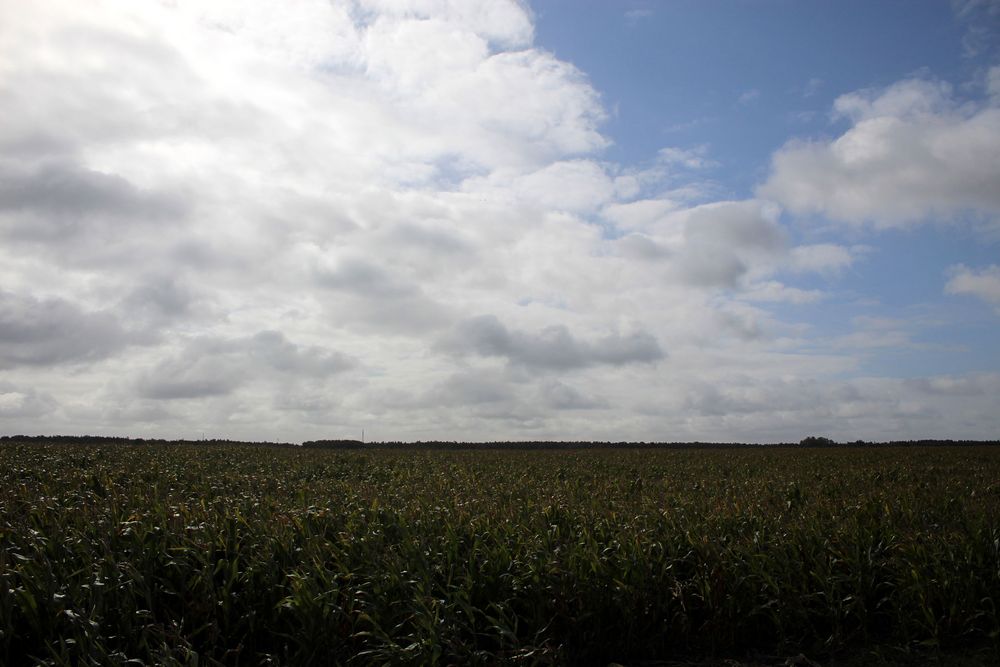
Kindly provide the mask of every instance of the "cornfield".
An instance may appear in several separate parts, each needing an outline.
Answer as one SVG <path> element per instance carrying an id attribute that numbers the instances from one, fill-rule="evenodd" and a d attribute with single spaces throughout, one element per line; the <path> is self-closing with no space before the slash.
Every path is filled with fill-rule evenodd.
<path id="1" fill-rule="evenodd" d="M 0 448 L 0 663 L 7 665 L 259 665 L 719 664 L 724 658 L 778 664 L 787 655 L 845 664 L 965 660 L 967 665 L 1000 663 L 1000 448 L 741 449 L 542 451 L 339 451 L 217 446 L 56 445 L 10 442 Z"/>

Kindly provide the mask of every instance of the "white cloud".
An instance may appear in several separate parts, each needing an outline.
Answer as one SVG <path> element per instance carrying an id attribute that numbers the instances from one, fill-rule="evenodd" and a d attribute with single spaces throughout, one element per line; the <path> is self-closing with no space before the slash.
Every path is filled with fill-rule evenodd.
<path id="1" fill-rule="evenodd" d="M 633 23 L 637 22 L 642 19 L 649 18 L 655 13 L 649 9 L 633 9 L 625 12 L 625 16 L 627 20 Z"/>
<path id="2" fill-rule="evenodd" d="M 679 232 L 679 241 L 674 237 L 675 261 L 673 268 L 677 276 L 686 283 L 698 286 L 736 288 L 744 277 L 753 276 L 759 268 L 770 267 L 774 261 L 784 253 L 786 246 L 785 236 L 777 221 L 777 212 L 763 202 L 747 201 L 743 202 L 720 202 L 698 206 L 672 215 L 661 227 L 662 231 Z"/>
<path id="3" fill-rule="evenodd" d="M 836 244 L 825 243 L 799 246 L 792 249 L 788 264 L 791 270 L 824 273 L 836 273 L 852 265 L 855 259 L 850 249 Z"/>
<path id="4" fill-rule="evenodd" d="M 987 71 L 986 80 L 986 92 L 990 95 L 992 102 L 995 106 L 1000 105 L 1000 66 L 994 66 Z"/>
<path id="5" fill-rule="evenodd" d="M 338 352 L 315 347 L 303 347 L 288 341 L 282 333 L 275 331 L 261 331 L 249 337 L 230 339 L 203 337 L 187 341 L 179 353 L 161 361 L 141 375 L 137 383 L 138 394 L 145 398 L 170 400 L 177 399 L 202 398 L 230 394 L 243 384 L 261 377 L 289 374 L 299 377 L 325 377 L 346 371 L 358 365 L 355 359 Z"/>
<path id="6" fill-rule="evenodd" d="M 659 163 L 669 166 L 680 166 L 689 169 L 703 169 L 716 166 L 718 163 L 706 157 L 708 152 L 708 147 L 703 145 L 694 148 L 686 149 L 678 147 L 665 147 L 659 150 L 657 154 L 657 158 Z"/>
<path id="7" fill-rule="evenodd" d="M 991 398 L 1000 387 L 1000 376 L 993 374 L 971 374 L 964 376 L 934 376 L 905 380 L 863 377 L 845 381 L 820 382 L 802 378 L 775 378 L 771 383 L 762 384 L 738 377 L 727 383 L 709 382 L 692 386 L 683 400 L 691 413 L 693 425 L 723 431 L 738 429 L 750 433 L 768 423 L 777 437 L 783 433 L 786 441 L 798 441 L 802 424 L 809 424 L 813 431 L 822 432 L 839 441 L 928 438 L 974 438 L 979 429 L 970 424 L 996 423 L 996 419 L 989 416 Z M 965 425 L 951 421 L 960 415 Z"/>
<path id="8" fill-rule="evenodd" d="M 112 312 L 88 312 L 73 303 L 57 298 L 37 298 L 33 296 L 0 292 L 0 369 L 21 366 L 45 366 L 59 364 L 92 362 L 114 355 L 131 345 L 150 341 L 151 334 L 127 329 L 118 315 Z"/>
<path id="9" fill-rule="evenodd" d="M 770 177 L 757 191 L 760 196 L 772 198 L 797 215 L 817 214 L 852 224 L 871 223 L 878 227 L 904 226 L 934 220 L 948 220 L 971 214 L 997 220 L 1000 215 L 1000 193 L 995 184 L 1000 181 L 1000 107 L 981 104 L 961 104 L 953 98 L 948 84 L 924 80 L 906 80 L 879 92 L 867 91 L 840 96 L 834 104 L 835 113 L 851 122 L 851 127 L 833 141 L 790 142 L 774 155 Z"/>
<path id="10" fill-rule="evenodd" d="M 637 363 L 654 363 L 666 357 L 655 337 L 642 330 L 623 336 L 617 333 L 605 336 L 593 342 L 579 341 L 564 325 L 549 326 L 536 333 L 510 330 L 495 317 L 487 315 L 470 318 L 460 323 L 451 334 L 437 345 L 441 350 L 458 355 L 471 354 L 487 357 L 499 357 L 507 359 L 510 363 L 534 370 L 566 371 L 598 365 L 620 366 Z"/>
<path id="11" fill-rule="evenodd" d="M 720 200 L 717 186 L 697 180 L 717 164 L 705 146 L 665 147 L 645 166 L 608 163 L 600 95 L 576 67 L 533 45 L 533 16 L 522 3 L 503 0 L 388 0 L 264 2 L 158 1 L 0 3 L 0 54 L 0 147 L 0 428 L 37 433 L 40 415 L 54 431 L 176 436 L 201 434 L 288 440 L 335 436 L 365 424 L 383 438 L 775 438 L 823 419 L 843 418 L 843 431 L 874 429 L 879 416 L 898 414 L 892 391 L 918 407 L 938 400 L 919 387 L 887 382 L 877 390 L 839 381 L 858 361 L 852 348 L 821 355 L 795 342 L 801 325 L 780 320 L 770 310 L 827 299 L 827 294 L 793 284 L 811 271 L 837 277 L 860 253 L 836 242 L 794 246 L 776 206 L 762 199 Z M 988 107 L 963 108 L 933 86 L 896 102 L 869 94 L 840 104 L 857 128 L 887 115 L 928 135 L 968 132 L 972 159 L 979 160 L 978 127 L 989 122 Z M 825 406 L 840 391 L 882 401 L 849 400 L 847 417 Z M 977 397 L 961 418 L 981 408 Z M 996 424 L 991 411 L 977 423 Z"/>
<path id="12" fill-rule="evenodd" d="M 923 393 L 935 395 L 966 396 L 978 396 L 987 395 L 1000 389 L 1000 374 L 990 373 L 980 373 L 961 376 L 941 376 L 917 378 L 907 382 L 908 385 Z"/>
<path id="13" fill-rule="evenodd" d="M 526 5 L 515 0 L 494 0 L 485 2 L 469 3 L 462 0 L 361 0 L 360 9 L 388 20 L 413 19 L 435 19 L 440 18 L 463 27 L 506 49 L 515 49 L 529 47 L 533 38 L 534 27 L 531 14 Z"/>
<path id="14" fill-rule="evenodd" d="M 956 265 L 949 270 L 950 277 L 945 287 L 945 292 L 950 294 L 969 295 L 976 297 L 991 305 L 1000 313 L 1000 266 L 992 265 L 978 270 L 961 265 Z"/>
<path id="15" fill-rule="evenodd" d="M 6 382 L 0 382 L 0 419 L 21 420 L 29 420 L 36 419 L 54 411 L 57 405 L 55 400 L 47 394 L 41 394 L 31 388 L 22 388 Z"/>
<path id="16" fill-rule="evenodd" d="M 518 173 L 507 170 L 495 170 L 488 177 L 466 179 L 462 186 L 464 191 L 477 195 L 510 199 L 514 203 L 544 209 L 579 212 L 590 212 L 612 199 L 615 194 L 615 183 L 599 164 L 590 160 L 570 160 L 553 162 L 538 170 L 525 173 Z"/>
<path id="17" fill-rule="evenodd" d="M 640 230 L 661 220 L 670 212 L 679 208 L 678 202 L 667 199 L 645 199 L 632 202 L 611 204 L 604 208 L 602 212 L 603 216 L 613 223 L 619 228 L 625 230 Z"/>

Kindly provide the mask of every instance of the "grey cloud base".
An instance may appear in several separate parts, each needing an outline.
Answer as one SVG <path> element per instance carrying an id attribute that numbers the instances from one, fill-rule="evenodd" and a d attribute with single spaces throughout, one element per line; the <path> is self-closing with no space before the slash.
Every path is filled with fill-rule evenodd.
<path id="1" fill-rule="evenodd" d="M 460 323 L 450 335 L 438 343 L 438 349 L 459 355 L 468 354 L 490 357 L 503 357 L 511 363 L 533 371 L 567 371 L 599 365 L 619 366 L 636 363 L 653 363 L 666 357 L 657 340 L 647 332 L 637 332 L 626 336 L 614 335 L 604 337 L 592 342 L 580 341 L 571 334 L 567 327 L 559 325 L 545 328 L 536 333 L 507 329 L 494 315 L 471 318 Z"/>
<path id="2" fill-rule="evenodd" d="M 141 397 L 157 399 L 181 399 L 228 395 L 242 385 L 257 378 L 276 374 L 310 378 L 324 378 L 357 367 L 357 361 L 340 353 L 316 347 L 303 347 L 288 341 L 281 332 L 264 330 L 251 337 L 235 339 L 199 338 L 189 341 L 180 353 L 162 361 L 144 374 L 137 384 L 137 392 Z"/>
<path id="3" fill-rule="evenodd" d="M 0 369 L 21 366 L 47 366 L 60 364 L 92 362 L 115 355 L 130 345 L 150 342 L 150 334 L 126 329 L 116 313 L 107 311 L 87 311 L 67 300 L 56 298 L 37 298 L 33 296 L 0 292 Z"/>

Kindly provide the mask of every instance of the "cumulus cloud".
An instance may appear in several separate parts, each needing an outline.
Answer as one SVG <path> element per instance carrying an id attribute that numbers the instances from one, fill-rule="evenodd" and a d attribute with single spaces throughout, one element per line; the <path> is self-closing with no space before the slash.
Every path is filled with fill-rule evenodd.
<path id="1" fill-rule="evenodd" d="M 427 407 L 439 405 L 450 406 L 476 406 L 504 404 L 513 404 L 516 400 L 515 388 L 504 378 L 488 373 L 459 372 L 448 378 L 429 391 L 420 405 Z"/>
<path id="2" fill-rule="evenodd" d="M 589 396 L 562 382 L 555 380 L 551 380 L 542 385 L 540 393 L 542 401 L 546 406 L 558 410 L 590 410 L 610 407 L 608 401 L 599 397 Z"/>
<path id="3" fill-rule="evenodd" d="M 1000 313 L 1000 266 L 992 265 L 978 270 L 961 265 L 956 265 L 949 270 L 950 277 L 945 287 L 945 292 L 951 294 L 961 294 L 974 296 L 993 306 Z"/>
<path id="4" fill-rule="evenodd" d="M 417 287 L 394 276 L 379 266 L 361 259 L 349 258 L 330 270 L 320 270 L 317 275 L 317 281 L 321 286 L 353 293 L 369 298 L 391 298 L 411 296 L 417 292 Z"/>
<path id="5" fill-rule="evenodd" d="M 172 322 L 193 319 L 199 312 L 210 309 L 181 278 L 169 275 L 146 276 L 137 280 L 139 284 L 120 302 L 120 308 L 133 320 L 145 322 L 151 327 L 163 327 Z"/>
<path id="6" fill-rule="evenodd" d="M 963 104 L 956 100 L 949 85 L 938 81 L 915 79 L 902 81 L 883 90 L 854 92 L 837 98 L 833 111 L 851 124 L 848 130 L 832 141 L 791 141 L 774 155 L 769 178 L 758 190 L 758 195 L 775 200 L 797 215 L 816 214 L 851 224 L 870 223 L 878 227 L 906 226 L 935 219 L 951 220 L 969 214 L 996 220 L 1000 212 L 1000 193 L 995 186 L 1000 180 L 1000 109 L 994 104 Z"/>
<path id="7" fill-rule="evenodd" d="M 962 104 L 944 85 L 926 81 L 844 96 L 836 111 L 850 126 L 839 140 L 784 147 L 759 198 L 732 201 L 704 177 L 722 163 L 704 146 L 661 146 L 651 161 L 638 165 L 610 163 L 601 96 L 581 70 L 534 43 L 534 18 L 526 4 L 510 0 L 298 0 L 288 3 L 182 0 L 158 2 L 41 0 L 0 7 L 0 73 L 0 425 L 7 432 L 37 432 L 40 415 L 54 431 L 292 439 L 326 437 L 365 424 L 385 438 L 599 437 L 603 438 L 774 437 L 817 419 L 844 418 L 844 430 L 871 428 L 882 415 L 909 414 L 938 400 L 920 387 L 890 382 L 827 387 L 817 379 L 843 377 L 856 369 L 858 347 L 809 348 L 791 307 L 831 298 L 812 283 L 815 274 L 832 281 L 857 263 L 864 251 L 839 239 L 799 240 L 774 200 L 793 212 L 904 225 L 935 212 L 995 214 L 993 148 L 995 103 Z M 839 392 L 852 398 L 839 416 L 816 407 Z M 974 293 L 957 271 L 950 277 L 957 293 Z"/>
<path id="8" fill-rule="evenodd" d="M 44 366 L 57 364 L 93 362 L 110 356 L 133 344 L 141 342 L 148 337 L 125 328 L 114 313 L 87 310 L 67 300 L 58 298 L 37 298 L 33 296 L 0 291 L 0 367 L 7 368 L 18 366 Z"/>
<path id="9" fill-rule="evenodd" d="M 590 160 L 557 161 L 536 171 L 525 173 L 511 173 L 504 171 L 495 171 L 488 177 L 480 179 L 467 179 L 462 187 L 469 192 L 483 195 L 512 197 L 518 203 L 549 210 L 580 212 L 590 212 L 612 199 L 615 193 L 615 183 L 600 165 Z"/>
<path id="10" fill-rule="evenodd" d="M 682 280 L 697 286 L 735 288 L 743 277 L 753 270 L 756 264 L 770 261 L 785 248 L 785 238 L 776 218 L 776 213 L 760 202 L 749 201 L 745 202 L 723 202 L 703 205 L 681 212 L 672 218 L 673 223 L 682 226 L 682 250 L 678 252 L 675 271 Z"/>
<path id="11" fill-rule="evenodd" d="M 138 392 L 143 397 L 157 399 L 184 399 L 228 395 L 242 385 L 260 376 L 288 374 L 300 377 L 325 377 L 354 368 L 357 364 L 356 360 L 342 353 L 313 346 L 300 346 L 286 339 L 280 331 L 262 331 L 250 337 L 233 339 L 203 337 L 190 340 L 179 353 L 161 361 L 141 376 L 137 384 Z"/>
<path id="12" fill-rule="evenodd" d="M 25 419 L 34 419 L 53 412 L 58 406 L 56 401 L 51 395 L 39 392 L 29 387 L 19 387 L 9 382 L 0 382 L 0 423 L 6 420 Z"/>
<path id="13" fill-rule="evenodd" d="M 779 210 L 766 202 L 756 200 L 715 202 L 691 207 L 681 207 L 672 202 L 661 200 L 641 200 L 606 208 L 603 216 L 619 223 L 624 234 L 615 241 L 615 250 L 624 258 L 653 263 L 663 268 L 663 273 L 672 283 L 707 289 L 743 289 L 755 280 L 775 272 L 783 264 L 794 265 L 799 254 L 810 252 L 805 248 L 794 250 L 799 253 L 790 257 L 787 236 L 778 221 Z M 809 270 L 822 270 L 824 266 L 818 254 Z"/>
<path id="14" fill-rule="evenodd" d="M 632 233 L 617 239 L 617 248 L 623 257 L 632 260 L 653 261 L 662 260 L 671 256 L 671 252 L 655 240 L 644 234 L 638 233 Z"/>
<path id="15" fill-rule="evenodd" d="M 42 221 L 84 217 L 95 215 L 144 220 L 175 216 L 183 211 L 183 202 L 179 199 L 142 192 L 121 176 L 90 170 L 71 164 L 49 163 L 29 170 L 6 164 L 0 173 L 0 211 L 35 212 Z"/>
<path id="16" fill-rule="evenodd" d="M 603 216 L 612 222 L 619 228 L 624 230 L 643 229 L 662 219 L 670 212 L 679 208 L 679 204 L 669 199 L 645 199 L 626 203 L 613 203 L 602 210 Z"/>
<path id="17" fill-rule="evenodd" d="M 565 326 L 557 325 L 544 328 L 536 333 L 508 329 L 495 316 L 485 315 L 466 320 L 459 324 L 452 333 L 439 344 L 440 349 L 453 353 L 505 358 L 512 363 L 533 370 L 572 370 L 598 365 L 619 366 L 636 363 L 652 363 L 663 359 L 666 355 L 655 338 L 647 332 L 637 332 L 624 336 L 616 334 L 603 337 L 592 342 L 578 340 Z"/>
<path id="18" fill-rule="evenodd" d="M 390 269 L 359 258 L 346 258 L 331 267 L 318 269 L 314 278 L 316 286 L 333 293 L 334 298 L 326 302 L 327 307 L 341 326 L 397 332 L 420 332 L 444 326 L 451 317 L 447 307 L 426 295 L 422 287 L 395 274 Z"/>

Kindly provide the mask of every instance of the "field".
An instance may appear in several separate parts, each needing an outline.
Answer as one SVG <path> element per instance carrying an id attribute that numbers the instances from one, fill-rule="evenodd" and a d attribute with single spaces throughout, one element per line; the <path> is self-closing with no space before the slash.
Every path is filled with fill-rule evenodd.
<path id="1" fill-rule="evenodd" d="M 722 664 L 726 659 L 757 664 L 821 664 L 997 664 L 1000 590 L 1000 447 L 567 451 L 331 451 L 228 446 L 66 445 L 8 442 L 0 447 L 0 664 L 241 664 Z"/>

